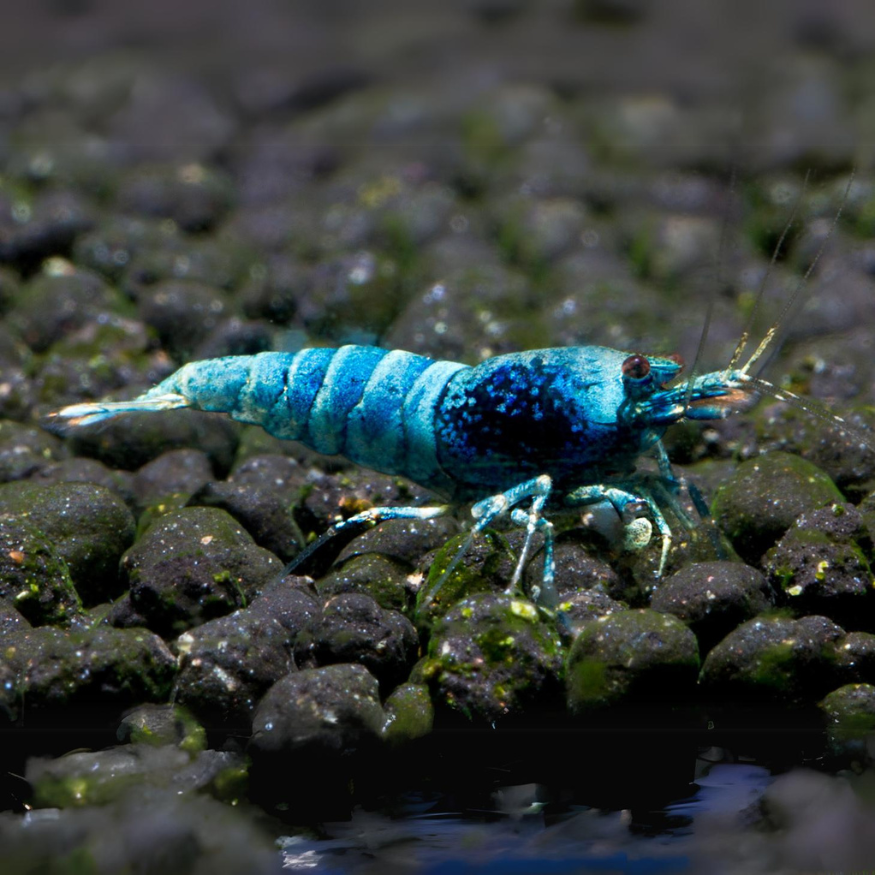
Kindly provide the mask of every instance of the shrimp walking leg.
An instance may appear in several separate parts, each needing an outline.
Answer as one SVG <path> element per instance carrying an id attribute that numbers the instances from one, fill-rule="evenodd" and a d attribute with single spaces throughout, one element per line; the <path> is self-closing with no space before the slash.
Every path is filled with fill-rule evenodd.
<path id="1" fill-rule="evenodd" d="M 616 486 L 596 485 L 578 487 L 566 496 L 566 504 L 572 506 L 583 505 L 607 501 L 617 510 L 621 517 L 625 516 L 626 511 L 641 505 L 646 506 L 658 531 L 662 538 L 662 547 L 658 572 L 658 576 L 662 576 L 673 538 L 671 530 L 656 500 L 648 488 L 639 487 L 635 492 Z M 626 548 L 634 550 L 646 546 L 650 539 L 651 528 L 648 521 L 639 516 L 626 525 Z"/>
<path id="2" fill-rule="evenodd" d="M 511 513 L 511 521 L 518 522 L 521 518 L 526 528 L 526 538 L 507 592 L 512 593 L 518 590 L 525 562 L 531 550 L 531 545 L 535 532 L 540 530 L 544 533 L 548 546 L 545 553 L 544 591 L 552 590 L 554 576 L 552 543 L 553 537 L 552 525 L 541 516 L 542 512 L 552 490 L 552 479 L 545 474 L 517 485 L 506 491 L 486 498 L 473 505 L 472 512 L 475 522 L 451 561 L 444 570 L 429 598 L 433 599 L 470 547 L 475 537 L 500 517 L 514 509 L 519 503 L 531 498 L 532 504 L 528 512 L 518 509 L 518 514 Z"/>

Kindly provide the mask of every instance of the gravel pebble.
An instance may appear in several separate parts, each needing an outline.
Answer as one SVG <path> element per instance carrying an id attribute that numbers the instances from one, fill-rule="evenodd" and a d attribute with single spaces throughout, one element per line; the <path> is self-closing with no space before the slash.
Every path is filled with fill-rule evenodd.
<path id="1" fill-rule="evenodd" d="M 740 624 L 766 611 L 775 604 L 775 594 L 763 575 L 755 569 L 741 563 L 720 562 L 694 563 L 669 577 L 657 587 L 651 598 L 650 607 L 654 610 L 673 614 L 686 623 L 696 636 L 703 655 Z"/>
<path id="2" fill-rule="evenodd" d="M 799 515 L 842 499 L 840 492 L 827 475 L 811 463 L 783 452 L 774 452 L 742 463 L 732 477 L 720 487 L 714 499 L 712 511 L 716 523 L 726 533 L 740 557 L 753 564 L 787 531 Z"/>
<path id="3" fill-rule="evenodd" d="M 837 644 L 843 637 L 844 631 L 825 617 L 810 616 L 795 620 L 777 616 L 762 616 L 742 624 L 711 650 L 703 664 L 700 681 L 706 695 L 725 701 L 753 701 L 763 703 L 781 703 L 791 706 L 813 701 L 841 682 L 841 672 L 836 659 Z"/>
<path id="4" fill-rule="evenodd" d="M 625 705 L 656 701 L 664 702 L 683 701 L 692 695 L 699 667 L 699 655 L 695 636 L 681 621 L 670 615 L 643 609 L 610 614 L 585 625 L 575 640 L 568 655 L 566 673 L 567 703 L 570 712 L 579 716 L 614 705 Z"/>
<path id="5" fill-rule="evenodd" d="M 121 556 L 134 540 L 135 529 L 132 513 L 114 491 L 92 483 L 67 482 L 45 486 L 30 482 L 0 485 L 0 514 L 10 515 L 26 522 L 52 545 L 58 556 L 65 562 L 76 591 L 87 607 L 121 594 L 125 590 L 119 578 L 118 566 Z"/>
<path id="6" fill-rule="evenodd" d="M 148 621 L 149 627 L 171 638 L 189 628 L 242 607 L 259 593 L 272 577 L 281 572 L 281 563 L 270 553 L 256 546 L 252 540 L 226 512 L 210 508 L 186 508 L 158 519 L 123 557 L 120 565 L 122 582 L 130 590 L 131 606 Z"/>
<path id="7" fill-rule="evenodd" d="M 519 716 L 531 708 L 555 706 L 559 694 L 563 655 L 558 636 L 530 602 L 504 594 L 480 593 L 457 602 L 436 623 L 429 642 L 428 657 L 421 673 L 430 685 L 435 705 L 456 712 L 473 722 L 489 725 L 510 716 Z"/>
<path id="8" fill-rule="evenodd" d="M 258 702 L 271 685 L 297 668 L 291 654 L 292 644 L 288 630 L 276 620 L 263 614 L 243 610 L 212 620 L 182 634 L 175 640 L 174 649 L 179 655 L 179 670 L 174 689 L 174 701 L 188 708 L 207 730 L 218 735 L 228 732 L 246 732 Z"/>
<path id="9" fill-rule="evenodd" d="M 295 656 L 297 663 L 303 667 L 309 667 L 340 663 L 363 664 L 380 682 L 382 688 L 386 693 L 406 679 L 418 657 L 419 642 L 416 630 L 410 621 L 397 611 L 384 609 L 370 596 L 358 593 L 345 593 L 328 598 L 323 605 L 321 617 L 314 625 L 299 634 L 295 640 Z"/>

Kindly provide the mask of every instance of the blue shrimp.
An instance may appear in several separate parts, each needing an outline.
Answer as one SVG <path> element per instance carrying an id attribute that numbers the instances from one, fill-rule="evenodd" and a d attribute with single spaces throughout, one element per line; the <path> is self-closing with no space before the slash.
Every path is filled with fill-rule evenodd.
<path id="1" fill-rule="evenodd" d="M 730 367 L 669 386 L 683 368 L 679 357 L 646 356 L 598 346 L 546 349 L 495 356 L 476 366 L 434 360 L 404 351 L 353 345 L 220 358 L 186 364 L 158 385 L 132 401 L 74 404 L 51 415 L 56 426 L 87 426 L 120 414 L 184 408 L 224 412 L 240 422 L 256 424 L 278 438 L 298 441 L 323 454 L 340 454 L 356 464 L 390 475 L 402 475 L 446 498 L 447 504 L 434 507 L 380 507 L 367 510 L 334 527 L 361 526 L 391 519 L 430 519 L 447 513 L 455 504 L 472 502 L 473 527 L 436 587 L 432 599 L 477 534 L 504 515 L 527 533 L 507 592 L 516 592 L 537 531 L 545 536 L 543 582 L 532 590 L 532 600 L 555 606 L 553 526 L 543 513 L 548 502 L 572 507 L 607 501 L 627 520 L 627 540 L 640 547 L 649 542 L 653 527 L 644 515 L 645 508 L 663 540 L 658 575 L 663 572 L 673 537 L 659 504 L 680 508 L 674 497 L 680 485 L 660 440 L 668 426 L 683 419 L 713 420 L 748 406 L 761 390 L 783 395 L 747 372 L 768 343 L 769 336 L 743 367 L 737 367 L 738 349 Z M 657 459 L 660 477 L 647 479 L 635 474 L 636 459 L 647 451 Z"/>
<path id="2" fill-rule="evenodd" d="M 241 422 L 259 425 L 277 438 L 295 440 L 323 454 L 339 454 L 360 465 L 390 475 L 402 475 L 446 498 L 447 504 L 431 507 L 374 507 L 337 524 L 314 547 L 347 526 L 350 530 L 394 519 L 430 519 L 449 513 L 454 505 L 472 502 L 473 526 L 430 594 L 432 600 L 478 534 L 502 516 L 527 531 L 507 592 L 516 592 L 537 531 L 545 537 L 542 586 L 532 588 L 531 598 L 549 608 L 556 607 L 553 524 L 543 515 L 548 503 L 573 507 L 608 501 L 626 523 L 626 545 L 637 550 L 650 542 L 654 524 L 662 541 L 657 577 L 664 572 L 673 536 L 660 505 L 671 507 L 684 525 L 693 525 L 676 497 L 683 483 L 674 473 L 661 440 L 668 427 L 683 420 L 716 420 L 747 408 L 764 393 L 832 423 L 875 450 L 872 440 L 829 411 L 751 374 L 752 366 L 765 354 L 797 300 L 836 227 L 854 178 L 852 174 L 828 234 L 777 318 L 744 364 L 740 364 L 770 274 L 796 211 L 782 233 L 737 347 L 725 368 L 688 379 L 671 385 L 684 367 L 679 356 L 646 356 L 593 345 L 512 353 L 491 358 L 474 367 L 405 352 L 359 345 L 219 358 L 186 364 L 159 384 L 134 400 L 70 405 L 49 416 L 54 427 L 85 426 L 125 413 L 189 408 L 226 413 Z M 647 452 L 656 459 L 660 477 L 636 474 L 636 460 Z M 708 514 L 700 495 L 690 485 L 687 489 L 701 517 Z M 695 361 L 705 346 L 709 309 Z M 309 548 L 289 565 L 290 569 L 311 553 Z"/>

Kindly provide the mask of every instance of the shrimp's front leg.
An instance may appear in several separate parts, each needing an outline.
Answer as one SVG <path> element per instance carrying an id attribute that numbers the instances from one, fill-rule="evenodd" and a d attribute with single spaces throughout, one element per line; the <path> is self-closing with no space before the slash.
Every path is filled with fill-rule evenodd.
<path id="1" fill-rule="evenodd" d="M 647 487 L 637 487 L 635 493 L 621 486 L 608 486 L 597 484 L 579 487 L 568 494 L 565 499 L 565 503 L 570 506 L 591 504 L 607 500 L 623 518 L 625 511 L 633 509 L 635 505 L 646 506 L 662 539 L 662 547 L 657 576 L 662 577 L 673 538 L 672 532 L 655 498 Z M 640 550 L 648 544 L 652 535 L 652 525 L 648 519 L 638 516 L 625 525 L 624 548 L 634 551 Z"/>
<path id="2" fill-rule="evenodd" d="M 517 592 L 525 563 L 528 557 L 535 532 L 541 530 L 545 536 L 545 562 L 542 588 L 532 595 L 533 599 L 549 606 L 555 603 L 554 581 L 555 571 L 553 556 L 553 525 L 541 515 L 552 490 L 552 479 L 547 475 L 541 475 L 503 492 L 486 498 L 473 505 L 472 512 L 475 521 L 464 541 L 441 575 L 426 602 L 431 602 L 471 546 L 475 537 L 497 519 L 509 512 L 513 522 L 526 527 L 526 538 L 513 575 L 506 591 L 509 595 Z M 529 498 L 533 499 L 528 511 L 514 507 Z"/>

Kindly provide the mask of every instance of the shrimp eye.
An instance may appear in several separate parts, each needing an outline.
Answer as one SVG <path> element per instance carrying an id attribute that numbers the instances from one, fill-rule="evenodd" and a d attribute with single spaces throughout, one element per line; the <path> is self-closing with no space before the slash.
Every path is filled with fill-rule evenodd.
<path id="1" fill-rule="evenodd" d="M 643 356 L 635 354 L 628 357 L 623 363 L 621 368 L 623 377 L 629 379 L 640 380 L 648 376 L 650 372 L 650 364 L 647 358 Z"/>

